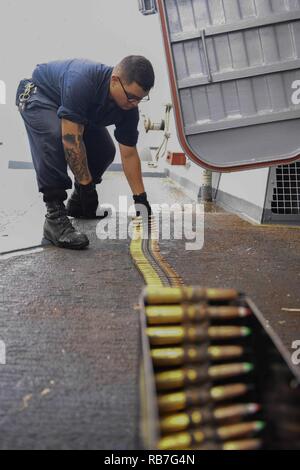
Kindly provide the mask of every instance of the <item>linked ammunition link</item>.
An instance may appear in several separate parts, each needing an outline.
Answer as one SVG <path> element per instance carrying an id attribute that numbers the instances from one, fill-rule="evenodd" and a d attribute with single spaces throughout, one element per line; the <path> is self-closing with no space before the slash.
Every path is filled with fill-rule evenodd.
<path id="1" fill-rule="evenodd" d="M 146 285 L 154 287 L 161 287 L 165 286 L 178 287 L 182 286 L 183 282 L 181 278 L 176 272 L 161 255 L 158 240 L 158 235 L 156 222 L 154 215 L 146 221 L 141 218 L 141 217 L 134 219 L 134 230 L 133 239 L 131 243 L 130 250 L 132 258 L 137 268 L 144 278 Z"/>

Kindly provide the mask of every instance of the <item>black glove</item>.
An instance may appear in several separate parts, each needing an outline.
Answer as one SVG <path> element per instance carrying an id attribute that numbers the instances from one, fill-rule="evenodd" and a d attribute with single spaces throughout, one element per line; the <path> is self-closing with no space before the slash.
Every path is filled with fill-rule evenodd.
<path id="1" fill-rule="evenodd" d="M 88 218 L 95 218 L 97 210 L 99 203 L 98 195 L 96 190 L 96 186 L 93 182 L 87 185 L 81 185 L 76 182 L 75 187 L 80 197 L 80 201 L 82 210 L 82 216 Z"/>
<path id="2" fill-rule="evenodd" d="M 147 194 L 145 193 L 143 193 L 139 195 L 134 195 L 133 197 L 136 209 L 136 215 L 138 218 L 141 214 L 142 208 L 138 206 L 144 206 L 147 210 L 148 216 L 149 218 L 152 214 L 152 210 L 147 198 Z"/>

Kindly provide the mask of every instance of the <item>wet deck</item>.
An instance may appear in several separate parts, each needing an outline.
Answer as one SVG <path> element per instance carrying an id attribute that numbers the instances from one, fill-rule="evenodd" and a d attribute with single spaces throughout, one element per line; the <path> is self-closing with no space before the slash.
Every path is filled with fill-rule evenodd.
<path id="1" fill-rule="evenodd" d="M 91 238 L 90 250 L 76 253 L 49 247 L 40 252 L 1 259 L 0 284 L 0 338 L 7 344 L 7 366 L 0 366 L 0 427 L 1 435 L 0 448 L 63 449 L 132 449 L 138 446 L 138 386 L 139 324 L 136 304 L 144 283 L 129 258 L 129 240 L 98 240 L 95 231 L 96 222 L 76 222 Z M 254 226 L 236 216 L 210 206 L 207 211 L 205 223 L 205 242 L 203 250 L 191 252 L 184 251 L 184 241 L 161 241 L 161 251 L 187 283 L 223 287 L 235 287 L 249 294 L 290 349 L 292 340 L 300 339 L 300 313 L 285 312 L 281 308 L 300 308 L 300 233 L 298 229 Z M 151 203 L 171 202 L 189 202 L 188 198 L 169 180 L 148 177 L 145 182 Z M 123 174 L 107 173 L 100 192 L 100 200 L 118 205 L 118 194 L 131 195 Z M 34 228 L 41 231 L 42 209 L 38 200 Z"/>

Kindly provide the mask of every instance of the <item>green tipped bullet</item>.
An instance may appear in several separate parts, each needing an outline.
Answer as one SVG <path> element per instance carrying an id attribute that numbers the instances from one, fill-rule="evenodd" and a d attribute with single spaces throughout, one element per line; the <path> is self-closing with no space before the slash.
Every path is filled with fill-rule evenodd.
<path id="1" fill-rule="evenodd" d="M 235 300 L 239 297 L 238 291 L 231 289 L 215 289 L 196 287 L 184 286 L 176 288 L 168 287 L 155 287 L 149 286 L 145 288 L 144 295 L 146 305 L 168 305 L 173 304 L 201 302 L 205 300 L 214 301 L 222 301 L 227 302 Z"/>
<path id="2" fill-rule="evenodd" d="M 216 387 L 204 386 L 200 388 L 193 388 L 174 393 L 167 394 L 163 394 L 158 397 L 158 405 L 161 413 L 170 413 L 176 411 L 182 411 L 188 407 L 201 406 L 213 402 L 219 402 L 231 399 L 245 395 L 249 391 L 250 387 L 246 384 L 242 383 L 237 383 L 233 384 Z"/>
<path id="3" fill-rule="evenodd" d="M 238 345 L 220 346 L 208 346 L 206 345 L 178 347 L 162 348 L 152 349 L 151 354 L 154 366 L 158 367 L 179 366 L 186 364 L 191 364 L 204 363 L 210 360 L 212 361 L 219 360 L 217 361 L 237 358 L 241 358 L 245 352 L 243 347 Z"/>
<path id="4" fill-rule="evenodd" d="M 146 333 L 152 346 L 164 346 L 181 344 L 185 342 L 193 343 L 202 342 L 210 340 L 221 340 L 245 337 L 251 335 L 251 329 L 246 327 L 228 326 L 211 327 L 208 325 L 203 326 L 192 326 L 180 327 L 170 326 L 153 327 L 147 328 Z"/>
<path id="5" fill-rule="evenodd" d="M 159 391 L 180 388 L 191 385 L 229 378 L 248 373 L 253 369 L 253 365 L 249 363 L 235 363 L 233 364 L 228 364 L 209 367 L 208 366 L 194 367 L 185 367 L 181 369 L 171 370 L 158 373 L 155 376 L 156 386 Z"/>
<path id="6" fill-rule="evenodd" d="M 253 433 L 259 432 L 263 430 L 265 426 L 265 423 L 261 421 L 257 421 L 255 422 L 248 422 L 236 424 L 233 425 L 220 427 L 217 431 L 218 436 L 222 440 L 230 440 L 228 439 L 243 437 Z"/>
<path id="7" fill-rule="evenodd" d="M 191 428 L 199 427 L 200 425 L 224 421 L 226 420 L 239 419 L 256 414 L 260 409 L 260 405 L 253 403 L 247 404 L 239 404 L 215 408 L 214 410 L 209 407 L 198 408 L 194 408 L 185 412 L 169 415 L 161 418 L 160 425 L 161 430 L 164 434 L 185 431 Z"/>
<path id="8" fill-rule="evenodd" d="M 194 446 L 190 448 L 184 450 L 192 450 L 196 451 L 205 450 L 213 450 L 236 451 L 248 451 L 257 450 L 261 449 L 263 445 L 263 441 L 260 439 L 242 439 L 244 440 L 230 441 L 223 443 L 217 444 L 214 442 L 208 442 L 201 446 Z"/>
<path id="9" fill-rule="evenodd" d="M 261 431 L 264 423 L 260 422 L 246 422 L 238 424 L 224 426 L 216 429 L 212 427 L 206 427 L 200 428 L 194 431 L 179 433 L 163 437 L 159 442 L 158 446 L 159 450 L 184 450 L 191 446 L 200 445 L 209 440 L 217 442 L 220 440 L 225 441 L 236 438 L 246 437 L 254 433 Z"/>
<path id="10" fill-rule="evenodd" d="M 226 320 L 248 317 L 252 312 L 248 308 L 242 307 L 230 306 L 212 307 L 202 303 L 199 304 L 164 305 L 153 306 L 149 306 L 145 308 L 147 320 L 149 325 L 167 325 L 187 323 L 188 322 L 197 323 L 213 319 Z"/>

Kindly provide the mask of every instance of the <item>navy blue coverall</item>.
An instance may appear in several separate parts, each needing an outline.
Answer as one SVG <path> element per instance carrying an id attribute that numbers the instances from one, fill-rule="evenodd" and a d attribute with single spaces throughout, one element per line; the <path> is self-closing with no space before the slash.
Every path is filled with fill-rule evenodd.
<path id="1" fill-rule="evenodd" d="M 34 166 L 36 173 L 39 192 L 46 193 L 55 190 L 64 190 L 72 188 L 72 181 L 68 175 L 66 162 L 62 140 L 61 118 L 85 125 L 83 137 L 87 152 L 88 164 L 94 183 L 99 184 L 102 180 L 102 176 L 115 158 L 116 149 L 113 141 L 106 127 L 115 124 L 114 136 L 119 143 L 131 147 L 135 147 L 138 140 L 138 132 L 139 112 L 137 108 L 129 111 L 125 111 L 118 107 L 108 94 L 113 67 L 84 59 L 72 59 L 74 60 L 56 61 L 37 65 L 30 80 L 36 86 L 22 110 L 20 106 L 19 96 L 23 92 L 28 79 L 21 80 L 16 94 L 16 104 L 24 121 L 29 141 Z"/>

